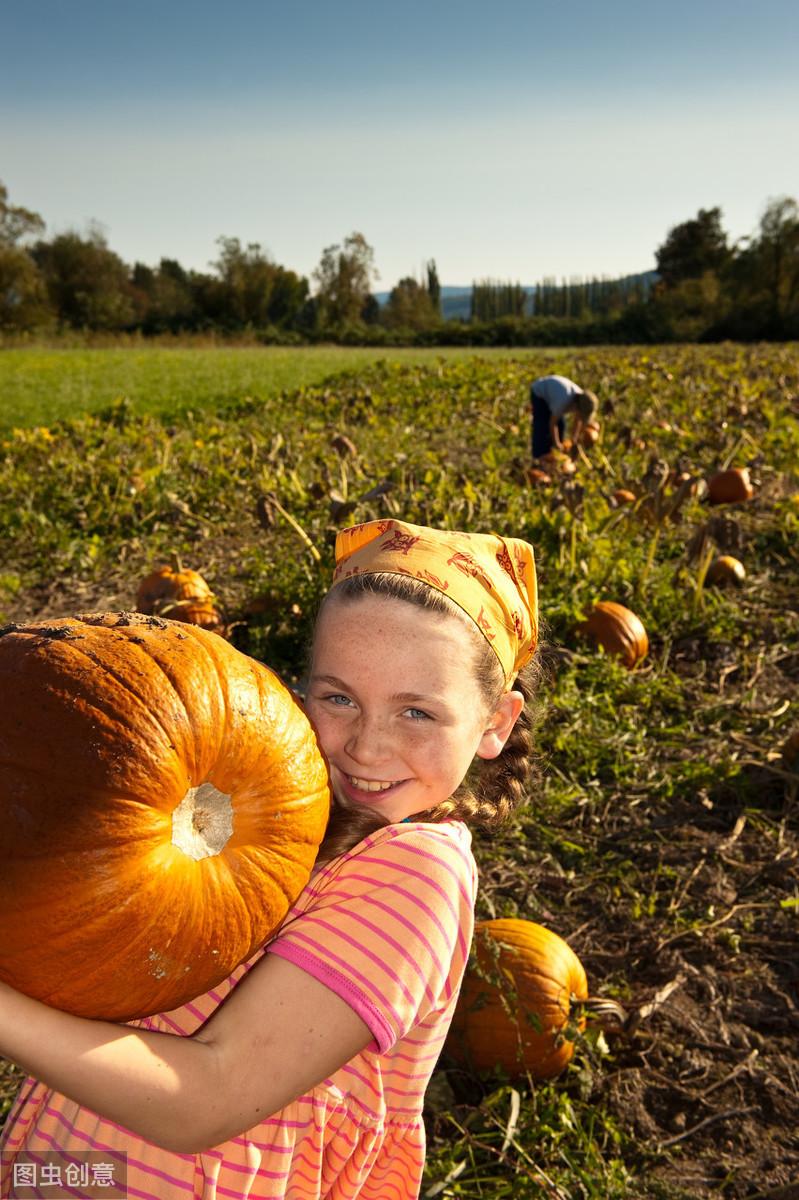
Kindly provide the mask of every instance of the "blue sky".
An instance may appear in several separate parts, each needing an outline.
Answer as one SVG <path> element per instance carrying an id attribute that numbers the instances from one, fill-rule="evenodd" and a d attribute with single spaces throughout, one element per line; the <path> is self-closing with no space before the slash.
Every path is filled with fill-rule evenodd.
<path id="1" fill-rule="evenodd" d="M 309 276 L 325 248 L 358 229 L 374 248 L 383 290 L 434 257 L 444 284 L 464 284 L 488 276 L 531 284 L 544 276 L 613 275 L 649 269 L 669 227 L 717 204 L 731 239 L 753 233 L 770 196 L 799 196 L 799 5 L 793 0 L 660 0 L 439 2 L 236 0 L 0 0 L 0 176 L 13 202 L 39 211 L 50 235 L 99 222 L 110 245 L 128 262 L 177 258 L 184 266 L 207 270 L 221 235 L 259 243 L 277 261 Z"/>

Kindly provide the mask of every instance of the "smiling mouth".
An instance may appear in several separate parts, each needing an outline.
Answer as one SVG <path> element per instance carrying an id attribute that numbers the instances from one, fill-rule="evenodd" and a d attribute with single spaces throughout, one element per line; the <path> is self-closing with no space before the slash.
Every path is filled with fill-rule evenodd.
<path id="1" fill-rule="evenodd" d="M 386 782 L 362 779 L 348 775 L 346 777 L 351 786 L 358 790 L 371 793 L 375 793 L 387 791 L 395 786 L 395 781 Z"/>

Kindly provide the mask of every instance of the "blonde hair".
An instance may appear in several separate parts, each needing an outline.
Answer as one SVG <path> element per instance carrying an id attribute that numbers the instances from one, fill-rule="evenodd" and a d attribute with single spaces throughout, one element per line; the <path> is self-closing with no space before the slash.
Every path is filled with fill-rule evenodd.
<path id="1" fill-rule="evenodd" d="M 449 799 L 413 818 L 434 823 L 459 818 L 481 830 L 498 829 L 527 798 L 536 768 L 532 755 L 533 729 L 539 715 L 537 707 L 532 703 L 540 673 L 540 660 L 537 655 L 517 676 L 511 687 L 523 694 L 525 706 L 500 754 L 494 759 L 475 759 L 466 778 Z M 351 577 L 336 585 L 333 594 L 336 600 L 347 603 L 365 595 L 383 596 L 413 604 L 435 613 L 456 617 L 472 634 L 475 651 L 474 670 L 477 683 L 489 709 L 493 711 L 506 689 L 503 669 L 496 655 L 474 622 L 441 592 L 414 577 L 383 573 L 365 573 Z M 316 861 L 325 862 L 350 849 L 370 833 L 390 823 L 374 813 L 347 810 L 334 799 L 327 830 Z"/>

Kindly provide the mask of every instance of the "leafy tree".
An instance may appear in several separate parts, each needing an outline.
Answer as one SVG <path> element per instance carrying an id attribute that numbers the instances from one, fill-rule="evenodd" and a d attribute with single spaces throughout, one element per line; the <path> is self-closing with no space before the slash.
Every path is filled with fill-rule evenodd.
<path id="1" fill-rule="evenodd" d="M 176 260 L 162 258 L 158 268 L 154 269 L 138 262 L 134 265 L 131 280 L 137 322 L 146 333 L 177 332 L 196 328 L 200 322 L 200 315 L 194 292 L 193 277 Z"/>
<path id="2" fill-rule="evenodd" d="M 799 207 L 793 198 L 781 197 L 769 201 L 761 219 L 758 234 L 752 238 L 741 239 L 724 279 L 729 299 L 729 311 L 723 324 L 713 332 L 716 336 L 746 339 L 761 337 L 792 338 L 799 336 Z"/>
<path id="3" fill-rule="evenodd" d="M 8 201 L 8 189 L 0 182 L 0 244 L 7 246 L 15 245 L 20 241 L 29 236 L 36 236 L 44 232 L 45 223 L 39 214 L 24 208 L 10 205 Z"/>
<path id="4" fill-rule="evenodd" d="M 708 210 L 700 209 L 696 218 L 673 227 L 669 232 L 665 241 L 656 251 L 656 263 L 662 286 L 667 289 L 676 286 L 684 280 L 700 278 L 708 271 L 719 271 L 729 261 L 731 252 L 727 244 L 727 237 L 721 226 L 721 208 L 715 207 Z"/>
<path id="5" fill-rule="evenodd" d="M 770 296 L 772 317 L 778 323 L 799 305 L 799 207 L 795 199 L 785 196 L 769 201 L 760 223 L 760 237 L 757 247 Z"/>
<path id="6" fill-rule="evenodd" d="M 334 244 L 324 249 L 318 266 L 312 275 L 317 284 L 317 311 L 323 327 L 342 327 L 360 322 L 371 291 L 372 280 L 379 277 L 374 264 L 374 251 L 360 232 L 354 232 L 340 244 Z"/>
<path id="7" fill-rule="evenodd" d="M 225 325 L 235 328 L 251 327 L 262 329 L 270 325 L 287 325 L 297 316 L 307 296 L 308 285 L 305 279 L 273 262 L 258 243 L 250 243 L 244 248 L 237 237 L 221 237 L 216 241 L 221 250 L 215 267 L 219 284 L 217 288 L 205 286 L 202 290 L 216 320 Z"/>
<path id="8" fill-rule="evenodd" d="M 430 259 L 426 265 L 427 281 L 427 291 L 435 314 L 440 317 L 441 313 L 441 288 L 435 260 Z"/>
<path id="9" fill-rule="evenodd" d="M 39 235 L 45 230 L 45 224 L 40 215 L 33 211 L 9 204 L 7 188 L 0 182 L 0 329 L 13 330 L 30 330 L 47 322 L 51 316 L 46 288 L 41 274 L 26 248 L 21 243 L 27 238 Z"/>
<path id="10" fill-rule="evenodd" d="M 0 241 L 0 330 L 29 331 L 50 323 L 53 314 L 49 304 L 47 288 L 41 274 L 32 258 L 23 248 Z"/>
<path id="11" fill-rule="evenodd" d="M 381 309 L 380 302 L 374 294 L 370 293 L 367 297 L 361 309 L 360 318 L 363 322 L 369 325 L 377 324 L 380 320 L 381 314 Z"/>
<path id="12" fill-rule="evenodd" d="M 391 327 L 399 327 L 417 330 L 428 328 L 438 320 L 438 313 L 433 303 L 429 290 L 412 277 L 407 277 L 400 280 L 390 293 L 383 315 L 384 323 Z"/>
<path id="13" fill-rule="evenodd" d="M 61 323 L 71 327 L 109 330 L 127 328 L 133 320 L 135 311 L 128 269 L 120 257 L 109 248 L 101 231 L 94 227 L 85 238 L 74 232 L 59 235 L 50 242 L 40 241 L 30 251 L 44 278 L 51 303 Z"/>
<path id="14" fill-rule="evenodd" d="M 504 317 L 521 317 L 524 313 L 527 296 L 526 292 L 519 283 L 513 284 L 490 279 L 473 282 L 471 304 L 471 320 L 488 321 Z"/>

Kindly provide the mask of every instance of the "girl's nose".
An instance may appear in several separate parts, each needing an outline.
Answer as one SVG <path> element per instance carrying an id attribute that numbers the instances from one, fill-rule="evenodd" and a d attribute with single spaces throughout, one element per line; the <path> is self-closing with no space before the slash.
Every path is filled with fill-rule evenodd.
<path id="1" fill-rule="evenodd" d="M 352 760 L 365 765 L 387 761 L 390 752 L 388 731 L 379 720 L 361 714 L 350 729 L 345 746 L 346 751 Z"/>

